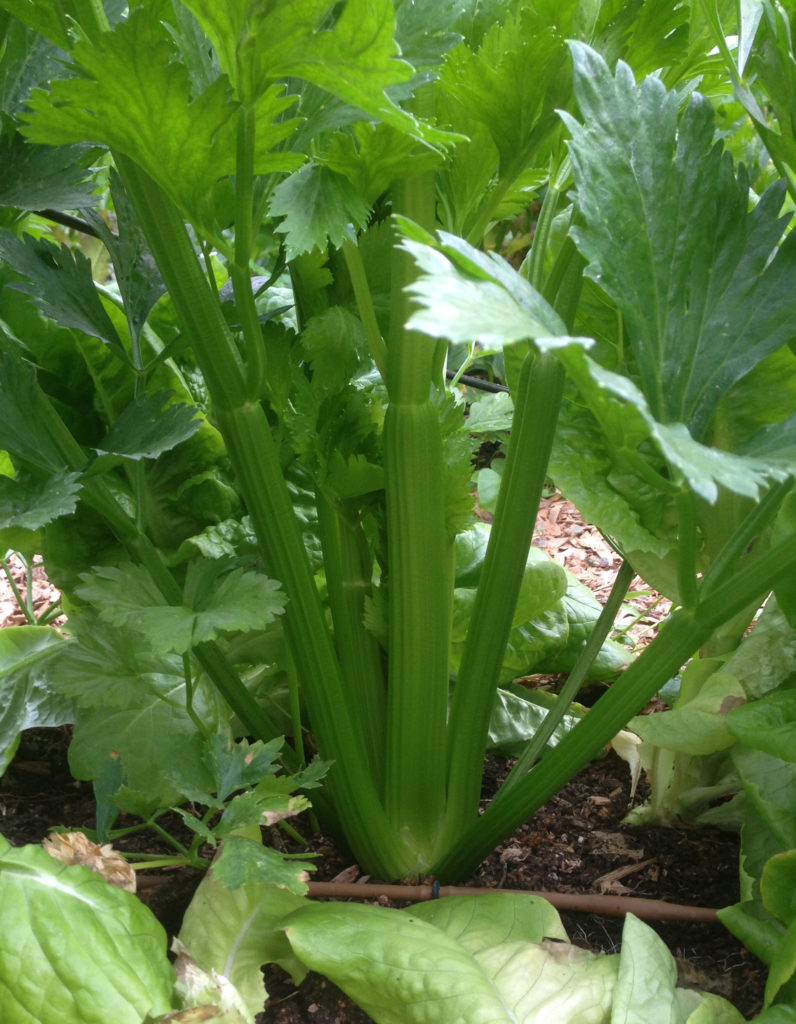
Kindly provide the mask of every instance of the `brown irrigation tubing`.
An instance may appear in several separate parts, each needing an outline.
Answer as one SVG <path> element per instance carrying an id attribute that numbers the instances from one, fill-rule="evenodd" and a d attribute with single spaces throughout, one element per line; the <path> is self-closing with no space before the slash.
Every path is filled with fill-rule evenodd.
<path id="1" fill-rule="evenodd" d="M 622 916 L 630 912 L 638 917 L 653 920 L 678 920 L 715 923 L 718 919 L 716 909 L 675 904 L 659 900 L 617 896 L 561 893 L 505 889 L 491 890 L 474 887 L 440 886 L 435 893 L 430 884 L 418 885 L 319 882 L 309 882 L 309 896 L 316 897 L 357 898 L 374 900 L 381 896 L 395 900 L 422 901 L 431 899 L 435 896 L 472 895 L 495 891 L 542 897 L 559 910 L 578 911 L 609 916 Z"/>

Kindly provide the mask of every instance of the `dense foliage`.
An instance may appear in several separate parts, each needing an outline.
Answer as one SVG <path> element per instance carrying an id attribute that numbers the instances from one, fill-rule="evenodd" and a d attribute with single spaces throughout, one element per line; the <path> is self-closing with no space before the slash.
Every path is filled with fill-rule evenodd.
<path id="1" fill-rule="evenodd" d="M 693 657 L 677 701 L 708 716 L 719 745 L 690 755 L 734 749 L 722 795 L 740 790 L 769 829 L 748 854 L 750 920 L 763 921 L 759 947 L 777 967 L 767 998 L 784 1002 L 793 990 L 793 910 L 764 872 L 771 857 L 791 879 L 795 839 L 779 827 L 789 808 L 755 796 L 770 770 L 792 785 L 793 667 L 752 681 L 722 667 L 770 591 L 776 590 L 778 645 L 787 650 L 796 620 L 796 413 L 796 250 L 788 219 L 794 200 L 796 70 L 789 12 L 771 0 L 714 4 L 673 0 L 466 0 L 425 5 L 408 0 L 240 0 L 0 1 L 3 122 L 0 155 L 0 548 L 42 553 L 69 615 L 69 637 L 32 625 L 1 641 L 0 759 L 7 765 L 23 728 L 73 721 L 72 772 L 96 786 L 100 839 L 122 809 L 153 823 L 162 808 L 192 800 L 208 813 L 189 818 L 198 840 L 225 838 L 227 881 L 302 887 L 298 864 L 288 870 L 258 844 L 257 822 L 306 805 L 294 792 L 311 785 L 316 812 L 339 828 L 365 870 L 385 878 L 429 873 L 457 880 L 584 765 Z M 605 610 L 530 543 L 541 491 L 549 475 L 627 559 Z M 606 637 L 634 571 L 677 604 L 656 639 L 632 663 Z M 478 807 L 484 750 L 520 720 L 531 725 L 515 770 L 482 816 Z M 474 363 L 505 379 L 511 396 L 465 394 L 447 381 Z M 546 666 L 570 672 L 552 708 L 511 681 Z M 753 740 L 755 714 L 781 720 L 785 741 L 761 752 Z M 615 680 L 587 714 L 568 712 L 585 680 Z M 508 437 L 504 456 L 476 476 L 474 454 L 493 436 Z M 495 516 L 488 528 L 474 516 L 474 490 Z"/>

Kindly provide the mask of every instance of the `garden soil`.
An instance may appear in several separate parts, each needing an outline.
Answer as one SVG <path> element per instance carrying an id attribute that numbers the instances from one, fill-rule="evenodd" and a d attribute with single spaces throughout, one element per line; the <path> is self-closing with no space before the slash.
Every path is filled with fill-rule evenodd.
<path id="1" fill-rule="evenodd" d="M 629 768 L 612 752 L 584 769 L 569 785 L 518 829 L 464 884 L 485 888 L 585 894 L 627 895 L 694 906 L 719 908 L 738 901 L 738 835 L 716 829 L 668 829 L 623 825 L 622 820 L 631 805 Z M 73 780 L 67 766 L 69 727 L 26 731 L 14 761 L 0 781 L 0 832 L 14 845 L 41 841 L 54 826 L 93 827 L 94 806 L 91 785 Z M 718 923 L 649 920 L 678 960 L 680 984 L 711 991 L 730 999 L 748 1019 L 761 1009 L 766 969 Z M 604 601 L 620 561 L 596 530 L 583 524 L 572 506 L 555 495 L 544 499 L 535 541 L 588 585 Z M 331 983 L 312 972 L 298 988 L 282 970 L 272 965 L 264 970 L 269 999 L 256 1024 L 358 1024 L 372 1020 Z M 194 869 L 140 873 L 139 893 L 172 936 L 178 932 L 181 918 L 202 875 Z M 623 919 L 569 911 L 560 915 L 574 944 L 596 951 L 618 951 Z M 307 820 L 296 825 L 317 857 L 316 880 L 379 881 L 363 876 L 349 853 L 323 834 L 314 835 Z M 668 607 L 634 582 L 640 592 L 624 609 L 630 642 L 641 646 L 649 637 Z M 139 834 L 120 844 L 121 851 L 167 852 L 156 837 Z M 487 799 L 508 769 L 505 761 L 488 758 L 483 793 Z M 0 588 L 0 627 L 20 622 L 14 602 Z M 36 608 L 45 608 L 54 596 L 40 569 L 33 587 Z M 288 853 L 307 852 L 275 827 L 266 841 Z M 176 814 L 168 829 L 179 839 L 185 826 Z M 633 802 L 644 800 L 645 786 L 642 779 Z"/>

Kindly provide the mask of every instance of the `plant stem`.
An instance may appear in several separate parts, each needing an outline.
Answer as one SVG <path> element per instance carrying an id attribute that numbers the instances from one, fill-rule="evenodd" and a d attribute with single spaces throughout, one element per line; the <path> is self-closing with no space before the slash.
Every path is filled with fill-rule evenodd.
<path id="1" fill-rule="evenodd" d="M 36 618 L 28 604 L 22 595 L 13 578 L 10 567 L 5 557 L 0 557 L 0 562 L 8 583 L 11 589 L 18 607 L 25 617 L 26 621 L 31 625 L 36 625 Z M 30 567 L 26 565 L 28 576 L 30 576 Z"/>
<path id="2" fill-rule="evenodd" d="M 387 365 L 387 349 L 379 328 L 359 247 L 348 238 L 342 243 L 342 251 L 353 289 L 359 315 L 371 355 L 382 378 L 386 379 Z"/>
<path id="3" fill-rule="evenodd" d="M 448 807 L 447 836 L 452 840 L 477 813 L 483 767 L 483 757 L 495 692 L 527 559 L 545 477 L 564 385 L 564 370 L 555 355 L 529 352 L 522 366 L 515 401 L 515 410 L 499 497 L 450 711 L 448 763 Z"/>
<path id="4" fill-rule="evenodd" d="M 347 684 L 346 692 L 352 719 L 359 722 L 372 775 L 380 792 L 383 784 L 386 717 L 386 690 L 380 649 L 375 637 L 364 626 L 365 598 L 370 589 L 372 570 L 367 544 L 359 523 L 346 516 L 345 511 L 333 505 L 330 499 L 319 491 L 315 497 L 329 602 L 334 630 L 335 646 Z"/>
<path id="5" fill-rule="evenodd" d="M 489 851 L 552 796 L 584 766 L 602 751 L 607 743 L 682 665 L 709 635 L 710 630 L 696 622 L 690 613 L 680 609 L 664 626 L 659 634 L 576 726 L 553 748 L 548 750 L 539 764 L 490 806 L 461 836 L 455 848 L 434 865 L 432 873 L 443 882 L 453 881 L 467 876 Z"/>
<path id="6" fill-rule="evenodd" d="M 497 800 L 531 770 L 541 754 L 558 724 L 577 695 L 595 658 L 598 654 L 612 626 L 634 574 L 632 567 L 625 560 L 620 568 L 607 601 L 588 639 L 584 644 L 576 663 L 561 691 L 555 705 L 549 709 L 543 722 L 519 758 L 496 796 Z"/>
<path id="7" fill-rule="evenodd" d="M 595 756 L 711 636 L 714 630 L 744 608 L 765 595 L 779 580 L 787 578 L 796 570 L 796 538 L 795 534 L 787 537 L 754 563 L 745 567 L 691 610 L 680 608 L 664 623 L 656 637 L 585 716 L 539 764 L 500 799 L 493 801 L 484 814 L 461 837 L 455 849 L 434 865 L 433 873 L 442 880 L 465 877 L 496 844 L 536 810 Z"/>
<path id="8" fill-rule="evenodd" d="M 178 210 L 142 169 L 119 154 L 116 161 L 149 244 L 210 393 L 215 420 L 223 436 L 268 569 L 281 581 L 289 598 L 285 614 L 285 633 L 297 666 L 321 756 L 334 762 L 327 780 L 343 829 L 361 859 L 388 877 L 405 874 L 409 853 L 387 820 L 368 767 L 359 731 L 350 716 L 342 675 L 315 582 L 266 414 L 259 402 L 249 400 L 245 372 L 217 302 L 206 281 Z"/>
<path id="9" fill-rule="evenodd" d="M 431 397 L 435 344 L 424 335 L 405 329 L 411 307 L 405 289 L 417 272 L 409 256 L 395 246 L 392 263 L 391 323 L 388 341 L 386 381 L 390 398 L 384 425 L 384 460 L 388 536 L 389 660 L 387 749 L 385 795 L 392 826 L 410 836 L 418 854 L 414 871 L 425 871 L 441 825 L 445 803 L 445 736 L 449 682 L 449 652 L 452 606 L 452 541 L 446 526 L 442 443 L 438 413 Z M 393 209 L 428 227 L 434 223 L 434 175 L 426 174 L 401 181 L 394 194 Z"/>
<path id="10" fill-rule="evenodd" d="M 248 395 L 254 399 L 260 398 L 264 389 L 266 366 L 265 349 L 250 278 L 249 267 L 252 254 L 253 208 L 255 112 L 253 105 L 244 103 L 238 112 L 235 196 L 236 207 L 234 261 L 230 268 L 236 305 L 241 320 L 246 352 L 246 368 Z"/>

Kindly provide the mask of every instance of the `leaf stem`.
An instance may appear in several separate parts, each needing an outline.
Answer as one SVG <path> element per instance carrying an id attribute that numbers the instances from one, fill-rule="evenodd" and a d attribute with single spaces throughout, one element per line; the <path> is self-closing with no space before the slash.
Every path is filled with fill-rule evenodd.
<path id="1" fill-rule="evenodd" d="M 530 351 L 523 362 L 515 398 L 515 410 L 498 502 L 450 710 L 448 757 L 448 809 L 447 834 L 452 840 L 477 813 L 487 733 L 497 684 L 534 529 L 564 386 L 564 371 L 556 356 Z"/>
<path id="2" fill-rule="evenodd" d="M 388 546 L 387 581 L 389 600 L 389 656 L 385 799 L 392 826 L 410 837 L 418 858 L 412 871 L 423 872 L 431 859 L 445 811 L 445 737 L 449 682 L 449 653 L 452 607 L 452 541 L 446 525 L 442 439 L 437 409 L 431 399 L 435 344 L 428 337 L 406 328 L 411 306 L 405 288 L 417 274 L 412 259 L 394 245 L 391 269 L 391 321 L 388 339 L 386 381 L 390 399 L 383 429 Z M 435 222 L 435 177 L 430 173 L 404 179 L 394 188 L 393 209 L 427 228 Z"/>
<path id="3" fill-rule="evenodd" d="M 255 111 L 253 104 L 247 103 L 241 106 L 238 113 L 236 163 L 235 200 L 235 232 L 234 261 L 230 268 L 236 305 L 241 320 L 246 354 L 246 374 L 248 394 L 253 399 L 259 398 L 264 392 L 266 365 L 266 357 L 264 344 L 251 283 L 249 268 L 253 249 L 253 218 Z"/>
<path id="4" fill-rule="evenodd" d="M 378 324 L 364 266 L 358 245 L 349 239 L 345 239 L 342 245 L 342 252 L 350 278 L 360 318 L 371 355 L 382 378 L 386 379 L 387 359 L 387 349 Z"/>
<path id="5" fill-rule="evenodd" d="M 554 706 L 549 709 L 543 722 L 515 764 L 495 798 L 497 800 L 529 772 L 539 758 L 553 733 L 566 712 L 570 703 L 575 699 L 614 622 L 628 588 L 634 576 L 634 570 L 628 562 L 624 561 L 616 577 L 607 601 L 562 689 Z"/>

